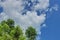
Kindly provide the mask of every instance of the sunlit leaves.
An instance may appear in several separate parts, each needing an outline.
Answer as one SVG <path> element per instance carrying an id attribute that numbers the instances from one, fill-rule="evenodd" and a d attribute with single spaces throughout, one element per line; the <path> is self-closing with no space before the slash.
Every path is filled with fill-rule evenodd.
<path id="1" fill-rule="evenodd" d="M 13 24 L 15 24 L 14 20 L 10 19 L 6 20 L 1 21 L 0 26 L 0 40 L 34 40 L 36 36 L 36 31 L 32 26 L 28 27 L 28 28 L 25 33 L 24 35 L 22 28 L 21 30 L 20 26 L 16 26 Z M 25 36 L 25 34 L 26 34 L 26 35 Z"/>

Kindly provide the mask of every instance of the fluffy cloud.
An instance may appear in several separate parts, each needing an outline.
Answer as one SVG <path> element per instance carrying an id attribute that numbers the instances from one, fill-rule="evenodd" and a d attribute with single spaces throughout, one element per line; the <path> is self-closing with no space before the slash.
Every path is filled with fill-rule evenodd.
<path id="1" fill-rule="evenodd" d="M 27 2 L 28 4 L 28 1 L 16 0 L 8 0 L 2 1 L 0 0 L 0 5 L 3 7 L 3 11 L 0 15 L 0 21 L 3 20 L 10 18 L 14 19 L 16 23 L 17 24 L 21 26 L 24 31 L 25 33 L 25 31 L 29 26 L 33 26 L 37 31 L 40 35 L 41 32 L 39 31 L 41 28 L 41 24 L 43 24 L 46 19 L 46 14 L 45 13 L 41 13 L 40 17 L 39 15 L 38 17 L 36 10 L 40 9 L 43 10 L 47 9 L 47 8 L 49 5 L 49 0 L 31 0 L 33 4 L 32 8 L 31 6 L 32 10 L 33 11 L 28 11 L 27 9 L 26 15 L 22 15 L 22 12 L 26 10 L 24 10 L 25 4 L 25 2 L 28 6 Z M 35 5 L 34 2 L 36 1 L 40 2 Z"/>
<path id="2" fill-rule="evenodd" d="M 49 0 L 38 0 L 39 3 L 36 3 L 38 4 L 34 6 L 35 11 L 36 10 L 41 9 L 42 10 L 46 10 L 47 8 L 48 6 L 49 8 Z"/>

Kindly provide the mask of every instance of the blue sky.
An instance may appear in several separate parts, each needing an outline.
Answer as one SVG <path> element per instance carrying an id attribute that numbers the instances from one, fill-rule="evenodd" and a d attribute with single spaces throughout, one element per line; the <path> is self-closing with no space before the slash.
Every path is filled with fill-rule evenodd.
<path id="1" fill-rule="evenodd" d="M 41 0 L 37 1 L 37 0 L 30 1 L 30 0 L 28 1 L 28 0 L 26 1 L 26 0 L 25 1 L 20 1 L 20 0 L 17 1 L 16 0 L 13 0 L 13 1 L 12 0 L 11 1 L 9 0 L 8 1 L 4 1 L 4 0 L 2 1 L 0 0 L 0 22 L 1 20 L 5 20 L 9 18 L 11 18 L 15 20 L 16 24 L 18 24 L 19 25 L 22 26 L 22 29 L 24 29 L 24 32 L 28 26 L 32 25 L 33 27 L 36 28 L 37 31 L 39 35 L 39 37 L 40 39 L 39 40 L 60 40 L 59 36 L 60 37 L 60 8 L 59 7 L 60 7 L 60 0 L 46 0 L 46 1 L 45 0 L 42 0 L 40 1 Z M 48 11 L 45 10 L 48 9 Z M 42 26 L 45 26 L 45 27 L 42 27 Z M 23 6 L 21 6 L 23 4 Z M 58 6 L 56 7 L 56 5 Z M 23 16 L 25 14 L 25 16 Z M 45 24 L 45 25 L 42 25 Z M 37 14 L 39 14 L 37 15 Z M 23 15 L 22 15 L 23 14 Z M 26 20 L 27 20 L 27 21 Z"/>
<path id="2" fill-rule="evenodd" d="M 41 32 L 42 30 L 42 35 L 40 36 L 42 36 L 41 40 L 60 40 L 60 9 L 59 7 L 58 11 L 52 11 L 52 15 L 48 18 L 47 19 L 45 23 L 48 25 L 44 28 L 42 28 Z M 53 6 L 54 4 L 58 4 L 60 8 L 60 0 L 50 0 L 50 5 Z"/>

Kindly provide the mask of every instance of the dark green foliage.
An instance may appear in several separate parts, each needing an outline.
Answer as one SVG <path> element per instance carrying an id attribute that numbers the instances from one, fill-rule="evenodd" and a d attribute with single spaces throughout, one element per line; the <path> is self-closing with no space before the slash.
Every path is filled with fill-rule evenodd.
<path id="1" fill-rule="evenodd" d="M 7 25 L 8 24 L 10 28 L 14 27 L 14 20 L 10 19 L 8 19 L 7 21 Z"/>
<path id="2" fill-rule="evenodd" d="M 1 23 L 0 23 L 0 40 L 27 40 L 27 38 L 30 38 L 28 40 L 34 40 L 36 36 L 36 30 L 34 28 L 30 27 L 26 30 L 26 36 L 23 33 L 22 29 L 20 28 L 20 26 L 15 26 L 15 23 L 14 20 L 11 19 L 8 19 L 8 20 L 3 20 L 3 21 L 1 21 Z M 27 36 L 27 37 L 26 37 Z"/>
<path id="3" fill-rule="evenodd" d="M 29 40 L 34 40 L 37 34 L 36 35 L 36 31 L 31 25 L 26 31 L 26 36 L 27 36 Z"/>
<path id="4" fill-rule="evenodd" d="M 15 26 L 17 27 L 13 30 L 11 30 L 10 35 L 14 37 L 13 38 L 17 39 L 18 40 L 20 35 L 23 35 L 23 33 L 19 26 Z"/>
<path id="5" fill-rule="evenodd" d="M 5 20 L 1 21 L 1 25 L 7 24 L 10 28 L 14 27 L 14 25 L 15 23 L 13 19 L 7 19 L 9 20 Z"/>
<path id="6" fill-rule="evenodd" d="M 4 19 L 2 22 L 1 20 L 1 25 L 3 25 L 7 23 Z"/>

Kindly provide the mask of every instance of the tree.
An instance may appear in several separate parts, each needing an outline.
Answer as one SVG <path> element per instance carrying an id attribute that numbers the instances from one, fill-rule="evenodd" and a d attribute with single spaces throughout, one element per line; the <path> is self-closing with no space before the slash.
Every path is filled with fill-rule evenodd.
<path id="1" fill-rule="evenodd" d="M 26 37 L 22 35 L 20 35 L 19 38 L 19 40 L 26 40 Z"/>
<path id="2" fill-rule="evenodd" d="M 5 32 L 9 33 L 10 29 L 8 25 L 5 23 L 6 24 L 2 25 L 2 30 Z"/>
<path id="3" fill-rule="evenodd" d="M 7 24 L 8 24 L 10 28 L 14 27 L 15 22 L 13 21 L 15 20 L 9 19 L 7 20 Z"/>
<path id="4" fill-rule="evenodd" d="M 0 35 L 1 37 L 3 32 L 2 29 L 2 25 L 0 23 Z"/>
<path id="5" fill-rule="evenodd" d="M 0 24 L 3 25 L 7 23 L 4 19 L 3 22 L 2 20 Z"/>
<path id="6" fill-rule="evenodd" d="M 7 26 L 8 24 L 10 28 L 13 28 L 15 23 L 13 19 L 9 19 L 1 21 L 1 25 L 7 24 Z"/>
<path id="7" fill-rule="evenodd" d="M 0 37 L 4 40 L 13 40 L 11 36 L 7 33 L 5 33 Z"/>
<path id="8" fill-rule="evenodd" d="M 5 22 L 2 26 L 0 23 L 0 40 L 11 40 L 12 39 L 10 35 L 8 33 L 9 31 L 9 27 Z"/>
<path id="9" fill-rule="evenodd" d="M 23 33 L 19 26 L 16 26 L 16 28 L 12 30 L 11 29 L 10 35 L 15 39 L 13 40 L 18 40 L 20 35 L 23 35 Z"/>
<path id="10" fill-rule="evenodd" d="M 26 33 L 25 33 L 28 38 L 28 40 L 35 40 L 35 38 L 37 34 L 35 29 L 31 26 L 27 28 L 29 29 L 26 30 Z"/>
<path id="11" fill-rule="evenodd" d="M 1 21 L 0 26 L 0 40 L 33 40 L 35 39 L 37 33 L 36 32 L 36 31 L 32 26 L 28 27 L 28 28 L 25 33 L 27 35 L 23 35 L 23 32 L 21 28 L 19 27 L 21 26 L 15 26 L 15 24 L 14 20 L 10 19 L 5 20 Z M 27 39 L 27 38 L 28 38 L 29 39 Z"/>

